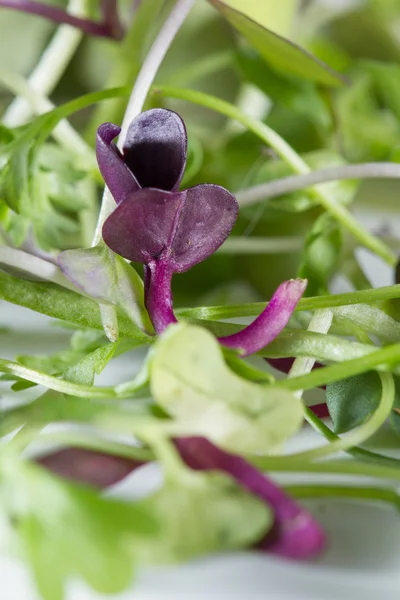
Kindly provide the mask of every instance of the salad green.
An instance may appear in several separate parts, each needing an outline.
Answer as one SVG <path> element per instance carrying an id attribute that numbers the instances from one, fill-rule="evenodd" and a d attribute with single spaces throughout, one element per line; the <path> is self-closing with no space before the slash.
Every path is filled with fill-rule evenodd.
<path id="1" fill-rule="evenodd" d="M 54 32 L 42 54 L 27 48 L 33 62 L 20 69 L 0 63 L 0 313 L 4 301 L 47 316 L 70 343 L 55 352 L 22 352 L 9 359 L 16 322 L 0 323 L 0 386 L 8 400 L 0 406 L 0 517 L 2 550 L 28 562 L 43 600 L 62 600 L 70 577 L 80 578 L 102 594 L 125 590 L 141 565 L 177 563 L 210 553 L 249 548 L 297 561 L 321 556 L 329 541 L 317 517 L 303 507 L 302 498 L 336 497 L 399 504 L 400 455 L 392 450 L 374 448 L 375 434 L 400 442 L 400 294 L 397 226 L 387 217 L 396 207 L 400 174 L 400 47 L 394 24 L 400 10 L 399 1 L 362 0 L 358 5 L 320 11 L 318 1 L 166 0 L 78 2 L 67 7 L 34 1 L 0 0 L 0 14 L 12 19 L 27 19 L 42 40 L 42 18 Z M 158 489 L 143 497 L 124 502 L 102 492 L 155 461 L 162 475 Z M 273 480 L 274 473 L 301 473 L 353 475 L 352 486 L 317 483 L 282 487 Z M 99 386 L 96 377 L 123 355 L 142 366 L 124 381 Z M 393 273 L 393 285 L 374 288 L 359 256 L 362 248 Z M 287 445 L 303 427 L 311 427 L 322 437 L 319 447 L 288 453 Z M 381 215 L 376 231 L 359 221 L 360 206 Z M 358 476 L 374 477 L 374 487 L 358 485 Z M 46 338 L 39 326 L 34 336 Z"/>

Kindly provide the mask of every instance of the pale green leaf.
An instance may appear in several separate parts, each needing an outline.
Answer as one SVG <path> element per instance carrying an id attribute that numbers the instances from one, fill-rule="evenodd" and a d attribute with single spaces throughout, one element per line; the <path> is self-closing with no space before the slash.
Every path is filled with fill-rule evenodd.
<path id="1" fill-rule="evenodd" d="M 151 390 L 156 401 L 166 412 L 179 421 L 180 426 L 188 433 L 204 435 L 225 448 L 237 452 L 253 452 L 272 453 L 278 451 L 284 442 L 300 428 L 303 418 L 303 408 L 301 402 L 289 393 L 243 379 L 231 371 L 225 363 L 220 345 L 211 333 L 200 327 L 183 324 L 179 324 L 170 327 L 157 344 L 151 366 Z"/>
<path id="2" fill-rule="evenodd" d="M 271 527 L 274 519 L 272 512 L 262 501 L 242 488 L 231 477 L 218 473 L 192 473 L 188 471 L 185 478 L 178 482 L 167 480 L 163 488 L 142 503 L 155 515 L 161 524 L 159 536 L 148 539 L 147 543 L 140 541 L 138 548 L 138 560 L 147 563 L 177 562 L 211 552 L 234 549 L 249 546 L 260 540 Z"/>

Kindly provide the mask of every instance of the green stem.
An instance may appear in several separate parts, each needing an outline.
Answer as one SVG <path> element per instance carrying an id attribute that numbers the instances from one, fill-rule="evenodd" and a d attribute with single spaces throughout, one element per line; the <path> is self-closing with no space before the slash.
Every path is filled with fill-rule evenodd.
<path id="1" fill-rule="evenodd" d="M 277 381 L 274 386 L 295 391 L 301 389 L 310 389 L 343 379 L 371 370 L 375 369 L 380 366 L 391 366 L 400 362 L 400 343 L 391 345 L 359 358 L 343 362 L 316 370 L 310 373 L 289 379 Z"/>
<path id="2" fill-rule="evenodd" d="M 264 457 L 251 455 L 246 457 L 254 466 L 266 472 L 313 473 L 347 475 L 353 477 L 366 477 L 388 479 L 400 481 L 400 461 L 386 457 L 387 461 L 362 462 L 351 460 L 334 460 L 324 461 L 316 463 L 289 461 L 284 457 Z M 367 454 L 373 454 L 366 451 L 363 451 Z"/>
<path id="3" fill-rule="evenodd" d="M 398 509 L 400 509 L 400 496 L 395 490 L 385 488 L 362 486 L 364 487 L 338 486 L 312 485 L 290 485 L 285 487 L 286 491 L 291 495 L 297 498 L 307 498 L 336 497 L 342 498 L 386 502 L 392 504 Z"/>
<path id="4" fill-rule="evenodd" d="M 333 308 L 341 306 L 364 303 L 366 304 L 375 303 L 381 300 L 387 300 L 400 298 L 400 284 L 397 285 L 387 286 L 374 289 L 362 290 L 333 295 L 325 295 L 312 297 L 302 298 L 299 302 L 295 310 L 300 311 L 314 310 L 322 308 Z M 248 304 L 225 306 L 227 305 L 177 309 L 176 312 L 177 316 L 191 318 L 213 320 L 236 318 L 259 315 L 268 304 L 264 302 L 248 303 Z"/>
<path id="5" fill-rule="evenodd" d="M 241 123 L 275 151 L 297 174 L 307 174 L 311 172 L 310 168 L 288 143 L 273 130 L 265 124 L 246 115 L 233 105 L 218 98 L 197 91 L 167 86 L 158 86 L 153 92 L 164 96 L 184 100 L 197 104 L 218 112 Z M 309 190 L 315 200 L 345 228 L 352 233 L 361 244 L 383 258 L 388 264 L 395 266 L 397 262 L 397 256 L 380 240 L 367 231 L 349 212 L 344 206 L 331 199 L 322 188 L 315 186 Z"/>
<path id="6" fill-rule="evenodd" d="M 316 333 L 327 334 L 332 323 L 333 315 L 329 309 L 320 309 L 315 312 L 308 327 L 308 331 Z M 288 377 L 291 378 L 300 376 L 310 372 L 313 368 L 315 363 L 315 358 L 309 357 L 297 357 L 294 362 L 289 372 Z M 295 394 L 300 400 L 304 391 L 298 390 Z"/>
<path id="7" fill-rule="evenodd" d="M 0 68 L 0 82 L 15 94 L 24 98 L 29 104 L 31 111 L 35 114 L 40 115 L 54 109 L 54 104 L 45 96 L 41 93 L 33 89 L 25 79 L 17 73 Z M 55 139 L 68 150 L 83 157 L 87 163 L 89 168 L 97 167 L 93 150 L 82 138 L 65 118 L 54 129 L 52 134 Z"/>

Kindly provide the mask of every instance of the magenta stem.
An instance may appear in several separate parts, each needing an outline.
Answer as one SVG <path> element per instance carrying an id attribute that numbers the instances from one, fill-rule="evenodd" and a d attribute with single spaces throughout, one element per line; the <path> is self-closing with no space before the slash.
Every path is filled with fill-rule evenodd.
<path id="1" fill-rule="evenodd" d="M 116 17 L 116 11 L 111 9 L 110 1 L 106 2 L 103 6 L 104 13 L 106 17 L 113 17 L 100 23 L 91 20 L 78 17 L 70 14 L 64 10 L 54 6 L 33 0 L 0 0 L 0 7 L 36 15 L 60 24 L 67 24 L 80 29 L 85 33 L 95 36 L 119 39 L 123 38 L 123 31 L 118 19 Z"/>
<path id="2" fill-rule="evenodd" d="M 151 320 L 157 334 L 161 334 L 169 325 L 177 321 L 174 314 L 173 308 L 171 282 L 173 273 L 170 267 L 163 259 L 151 261 L 145 268 L 145 303 Z"/>
<path id="3" fill-rule="evenodd" d="M 236 349 L 240 351 L 242 356 L 247 356 L 259 351 L 274 340 L 287 324 L 298 302 L 306 289 L 307 281 L 302 279 L 297 279 L 284 282 L 279 286 L 265 309 L 252 323 L 242 330 L 229 336 L 219 338 L 220 343 L 230 348 Z"/>

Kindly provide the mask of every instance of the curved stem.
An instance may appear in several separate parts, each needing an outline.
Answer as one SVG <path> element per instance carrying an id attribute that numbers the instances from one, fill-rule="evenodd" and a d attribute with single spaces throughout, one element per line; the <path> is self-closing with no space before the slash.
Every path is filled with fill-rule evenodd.
<path id="1" fill-rule="evenodd" d="M 61 25 L 58 29 L 42 56 L 40 61 L 30 76 L 28 81 L 31 88 L 44 96 L 50 95 L 55 88 L 65 71 L 72 57 L 75 53 L 84 35 L 81 30 L 74 28 L 69 25 Z M 5 113 L 3 119 L 4 124 L 10 127 L 14 127 L 25 123 L 31 115 L 31 109 L 25 99 L 20 98 L 16 98 L 11 104 Z M 83 17 L 86 15 L 87 0 L 70 0 L 67 10 L 72 14 Z"/>
<path id="2" fill-rule="evenodd" d="M 400 179 L 400 165 L 395 163 L 386 163 L 372 162 L 350 165 L 346 165 L 321 169 L 305 174 L 285 177 L 271 182 L 260 184 L 238 192 L 235 194 L 240 206 L 249 206 L 264 201 L 307 188 L 325 182 L 354 179 L 366 179 L 387 178 Z"/>
<path id="3" fill-rule="evenodd" d="M 229 348 L 237 349 L 242 356 L 248 356 L 257 352 L 274 340 L 287 324 L 300 298 L 304 292 L 307 284 L 307 280 L 297 279 L 284 282 L 276 290 L 271 300 L 261 314 L 250 324 L 238 332 L 231 335 L 218 338 L 220 343 Z"/>
<path id="4" fill-rule="evenodd" d="M 247 129 L 255 134 L 276 152 L 296 173 L 304 175 L 311 173 L 310 168 L 290 145 L 273 130 L 265 124 L 250 117 L 231 104 L 220 99 L 197 91 L 167 86 L 161 86 L 156 88 L 154 92 L 164 96 L 188 101 L 216 111 L 243 124 Z M 384 259 L 387 263 L 393 266 L 397 265 L 397 256 L 380 240 L 373 235 L 360 224 L 343 205 L 331 199 L 322 188 L 316 186 L 311 189 L 310 193 L 314 199 L 362 244 Z"/>

